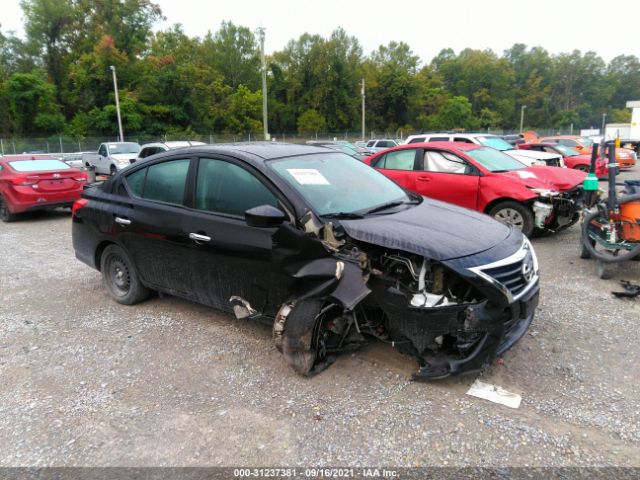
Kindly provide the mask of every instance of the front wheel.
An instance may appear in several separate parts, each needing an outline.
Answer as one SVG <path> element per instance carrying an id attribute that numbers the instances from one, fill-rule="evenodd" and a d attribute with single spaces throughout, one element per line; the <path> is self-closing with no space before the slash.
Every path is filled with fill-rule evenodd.
<path id="1" fill-rule="evenodd" d="M 127 305 L 132 305 L 140 302 L 148 298 L 150 291 L 140 281 L 131 261 L 125 251 L 120 247 L 116 245 L 109 245 L 104 251 L 101 257 L 101 270 L 104 287 L 112 298 L 119 303 Z"/>
<path id="2" fill-rule="evenodd" d="M 8 204 L 6 202 L 2 196 L 0 196 L 0 219 L 4 222 L 11 222 L 15 220 L 16 219 L 16 215 L 10 212 Z"/>
<path id="3" fill-rule="evenodd" d="M 588 173 L 589 169 L 589 167 L 584 165 L 578 165 L 573 168 L 576 170 L 581 171 L 587 173 Z"/>
<path id="4" fill-rule="evenodd" d="M 529 237 L 533 231 L 533 215 L 530 209 L 526 207 L 526 206 L 514 201 L 503 201 L 492 207 L 488 212 L 489 215 L 501 222 L 513 226 L 522 232 L 525 236 Z"/>
<path id="5" fill-rule="evenodd" d="M 110 165 L 110 175 L 113 176 L 117 173 L 117 169 L 114 164 Z"/>

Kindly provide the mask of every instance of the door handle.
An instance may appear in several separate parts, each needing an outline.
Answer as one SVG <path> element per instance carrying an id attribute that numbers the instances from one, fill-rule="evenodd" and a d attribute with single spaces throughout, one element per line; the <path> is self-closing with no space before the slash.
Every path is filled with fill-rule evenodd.
<path id="1" fill-rule="evenodd" d="M 211 237 L 204 235 L 196 233 L 189 233 L 189 238 L 195 241 L 196 242 L 209 242 L 211 241 Z"/>
<path id="2" fill-rule="evenodd" d="M 115 217 L 115 222 L 122 225 L 126 226 L 131 224 L 131 220 L 125 218 L 119 217 Z"/>
<path id="3" fill-rule="evenodd" d="M 420 181 L 424 181 L 426 182 L 431 181 L 431 177 L 425 176 L 418 176 L 417 180 L 418 179 Z"/>

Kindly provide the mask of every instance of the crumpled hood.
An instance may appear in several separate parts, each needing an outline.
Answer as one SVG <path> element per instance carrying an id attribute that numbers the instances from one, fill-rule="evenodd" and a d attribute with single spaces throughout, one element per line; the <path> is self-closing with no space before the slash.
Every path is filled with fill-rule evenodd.
<path id="1" fill-rule="evenodd" d="M 557 191 L 567 191 L 572 189 L 583 182 L 587 175 L 586 173 L 573 169 L 543 166 L 536 166 L 523 169 L 501 173 L 501 174 L 521 182 L 526 186 L 530 188 L 542 188 Z"/>
<path id="2" fill-rule="evenodd" d="M 399 212 L 379 215 L 372 215 L 364 219 L 340 220 L 341 224 L 349 236 L 356 240 L 384 247 L 408 252 L 427 257 L 434 260 L 443 261 L 475 254 L 485 251 L 504 241 L 512 233 L 512 227 L 503 224 L 486 215 L 447 203 L 424 197 L 423 203 Z"/>

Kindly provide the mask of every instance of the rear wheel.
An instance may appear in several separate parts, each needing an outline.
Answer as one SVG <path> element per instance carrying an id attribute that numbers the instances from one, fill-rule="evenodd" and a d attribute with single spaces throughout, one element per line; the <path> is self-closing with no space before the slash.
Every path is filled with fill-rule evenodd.
<path id="1" fill-rule="evenodd" d="M 140 302 L 148 298 L 150 291 L 140 281 L 131 261 L 125 251 L 117 245 L 109 245 L 104 251 L 101 257 L 101 271 L 103 279 L 103 285 L 112 298 L 119 303 L 128 305 L 132 305 Z"/>
<path id="2" fill-rule="evenodd" d="M 573 168 L 576 170 L 581 171 L 586 173 L 589 171 L 589 167 L 584 165 L 578 165 Z"/>
<path id="3" fill-rule="evenodd" d="M 530 236 L 533 230 L 533 215 L 530 209 L 520 203 L 513 201 L 504 201 L 497 204 L 490 209 L 488 214 L 501 222 L 513 226 L 522 232 L 526 237 Z"/>
<path id="4" fill-rule="evenodd" d="M 16 215 L 10 212 L 8 204 L 6 202 L 2 196 L 0 196 L 0 219 L 4 222 L 11 222 L 15 220 L 16 219 Z"/>

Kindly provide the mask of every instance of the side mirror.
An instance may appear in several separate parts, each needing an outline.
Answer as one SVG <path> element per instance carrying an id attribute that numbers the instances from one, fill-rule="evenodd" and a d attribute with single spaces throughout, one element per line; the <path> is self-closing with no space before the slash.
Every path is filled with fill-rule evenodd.
<path id="1" fill-rule="evenodd" d="M 245 220 L 247 225 L 251 227 L 265 228 L 276 227 L 282 224 L 286 220 L 286 215 L 279 209 L 270 205 L 261 205 L 247 210 L 245 213 Z"/>

